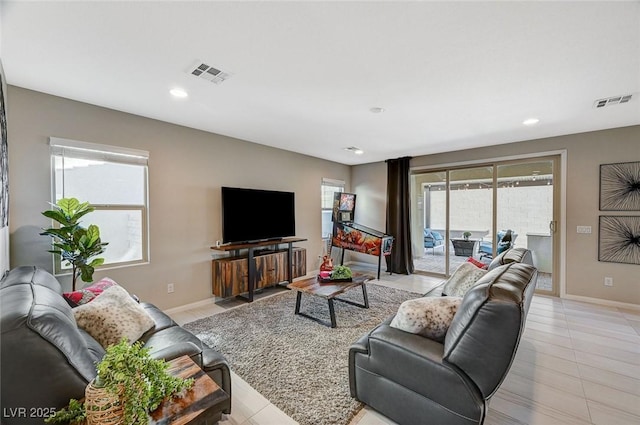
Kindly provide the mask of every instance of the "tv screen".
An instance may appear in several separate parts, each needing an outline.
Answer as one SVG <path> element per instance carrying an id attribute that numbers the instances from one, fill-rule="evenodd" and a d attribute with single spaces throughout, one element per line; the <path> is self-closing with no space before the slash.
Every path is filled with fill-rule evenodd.
<path id="1" fill-rule="evenodd" d="M 222 187 L 222 233 L 223 243 L 233 243 L 254 242 L 295 236 L 295 194 L 291 192 Z"/>

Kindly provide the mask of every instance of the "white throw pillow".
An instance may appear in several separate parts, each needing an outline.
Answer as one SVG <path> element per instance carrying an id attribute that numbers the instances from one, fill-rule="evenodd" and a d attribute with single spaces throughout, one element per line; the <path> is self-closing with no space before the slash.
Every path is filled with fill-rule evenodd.
<path id="1" fill-rule="evenodd" d="M 144 333 L 155 325 L 153 320 L 143 307 L 136 303 L 125 289 L 117 285 L 108 288 L 91 302 L 77 307 L 73 309 L 74 314 L 78 327 L 82 328 L 101 344 L 104 348 L 117 343 L 125 336 L 131 344 L 139 339 Z"/>
<path id="2" fill-rule="evenodd" d="M 446 282 L 443 288 L 442 293 L 447 296 L 452 296 L 463 297 L 469 289 L 473 287 L 479 279 L 483 277 L 487 272 L 487 270 L 481 269 L 469 262 L 465 262 L 458 267 Z"/>
<path id="3" fill-rule="evenodd" d="M 461 301 L 461 297 L 453 297 L 446 296 L 442 297 L 425 297 L 406 301 L 401 304 L 396 315 L 392 320 L 389 326 L 411 333 L 421 335 L 440 342 L 444 341 L 445 336 L 453 318 Z"/>

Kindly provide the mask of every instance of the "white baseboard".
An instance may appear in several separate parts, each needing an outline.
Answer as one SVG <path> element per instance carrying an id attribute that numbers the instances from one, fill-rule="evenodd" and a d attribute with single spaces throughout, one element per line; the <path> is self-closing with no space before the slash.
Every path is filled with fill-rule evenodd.
<path id="1" fill-rule="evenodd" d="M 568 294 L 562 294 L 564 295 L 560 298 L 576 301 L 584 302 L 594 304 L 602 305 L 611 307 L 624 308 L 626 309 L 640 311 L 640 305 L 636 304 L 627 303 L 616 301 L 602 299 Z"/>
<path id="2" fill-rule="evenodd" d="M 192 303 L 179 306 L 164 310 L 162 311 L 169 315 L 180 312 L 188 310 L 195 309 L 208 306 L 215 303 L 218 299 L 214 296 L 207 299 L 198 301 Z M 315 270 L 310 273 L 308 273 L 304 276 L 296 279 L 310 278 L 318 275 L 319 270 Z"/>
<path id="3" fill-rule="evenodd" d="M 187 310 L 200 308 L 201 307 L 205 307 L 215 303 L 216 297 L 212 297 L 207 299 L 188 304 L 183 305 L 164 310 L 162 311 L 169 315 Z"/>

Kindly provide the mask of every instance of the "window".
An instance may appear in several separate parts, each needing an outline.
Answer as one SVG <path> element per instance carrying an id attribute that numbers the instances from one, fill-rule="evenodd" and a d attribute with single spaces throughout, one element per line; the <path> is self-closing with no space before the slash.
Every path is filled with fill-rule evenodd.
<path id="1" fill-rule="evenodd" d="M 50 141 L 53 173 L 53 203 L 61 199 L 74 197 L 83 202 L 89 202 L 96 210 L 87 216 L 84 225 L 95 224 L 99 227 L 102 241 L 109 243 L 101 257 L 105 259 L 105 266 L 137 264 L 148 262 L 148 202 L 147 197 L 148 152 L 137 150 L 56 138 L 51 137 Z M 61 263 L 59 257 L 54 256 L 54 268 L 57 273 L 66 271 L 71 268 Z"/>
<path id="2" fill-rule="evenodd" d="M 344 192 L 345 181 L 324 178 L 322 179 L 321 194 L 322 218 L 322 239 L 330 238 L 333 230 L 332 225 L 333 201 L 335 192 Z"/>

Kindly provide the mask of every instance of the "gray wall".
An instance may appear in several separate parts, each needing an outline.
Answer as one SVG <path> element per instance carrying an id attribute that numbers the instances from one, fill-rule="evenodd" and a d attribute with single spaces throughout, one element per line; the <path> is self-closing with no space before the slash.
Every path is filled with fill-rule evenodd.
<path id="1" fill-rule="evenodd" d="M 298 245 L 307 248 L 307 271 L 317 270 L 322 252 L 320 190 L 322 177 L 344 180 L 349 190 L 351 167 L 344 165 L 223 136 L 200 131 L 15 87 L 8 86 L 8 128 L 10 183 L 10 231 L 11 267 L 22 265 L 37 265 L 52 271 L 51 255 L 47 253 L 50 241 L 38 233 L 50 224 L 40 213 L 48 208 L 51 196 L 51 173 L 48 140 L 50 136 L 145 150 L 149 151 L 150 264 L 98 271 L 93 278 L 109 276 L 143 299 L 148 300 L 165 309 L 190 303 L 211 297 L 211 246 L 221 238 L 220 186 L 231 186 L 291 191 L 296 193 L 296 234 L 309 240 Z M 167 294 L 167 283 L 175 283 L 175 293 Z M 66 290 L 70 288 L 70 278 L 60 277 Z M 254 214 L 261 214 L 258 205 Z"/>
<path id="2" fill-rule="evenodd" d="M 567 150 L 566 213 L 566 293 L 570 295 L 602 299 L 626 303 L 640 304 L 640 266 L 601 262 L 597 261 L 598 245 L 599 182 L 599 164 L 640 161 L 640 125 L 622 128 L 563 136 L 425 156 L 416 157 L 411 160 L 411 167 L 428 167 L 470 161 L 561 150 Z M 386 180 L 381 180 L 377 176 L 386 174 L 386 163 L 380 163 L 353 167 L 352 188 L 353 192 L 386 193 Z M 369 217 L 372 222 L 376 221 L 384 224 L 384 208 L 368 211 L 368 215 L 380 213 L 379 218 Z M 592 234 L 576 234 L 577 225 L 587 225 L 592 227 Z M 614 278 L 614 287 L 604 287 L 603 282 L 605 276 Z M 606 212 L 601 215 L 638 215 L 638 211 L 629 213 L 619 212 Z M 372 186 L 372 182 L 376 182 L 377 188 Z"/>

